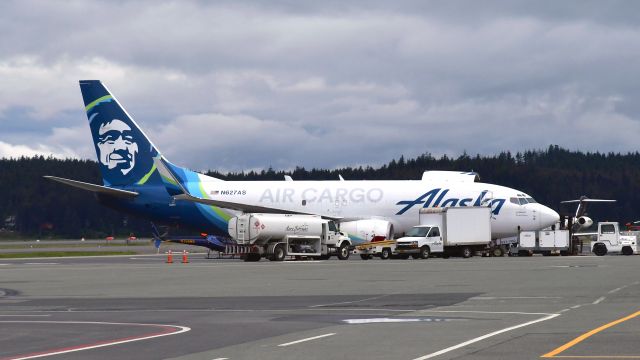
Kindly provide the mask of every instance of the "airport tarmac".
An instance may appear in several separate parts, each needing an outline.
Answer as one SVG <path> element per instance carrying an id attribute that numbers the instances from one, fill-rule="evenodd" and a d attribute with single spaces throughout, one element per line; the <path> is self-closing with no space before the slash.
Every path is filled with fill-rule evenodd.
<path id="1" fill-rule="evenodd" d="M 0 260 L 0 359 L 25 359 L 41 357 L 56 359 L 428 359 L 535 359 L 545 355 L 551 358 L 640 358 L 640 321 L 638 256 L 494 258 L 403 260 L 296 261 L 247 263 L 230 259 L 203 259 L 203 255 L 191 256 L 187 265 L 175 256 L 173 264 L 165 264 L 165 256 L 137 256 Z"/>

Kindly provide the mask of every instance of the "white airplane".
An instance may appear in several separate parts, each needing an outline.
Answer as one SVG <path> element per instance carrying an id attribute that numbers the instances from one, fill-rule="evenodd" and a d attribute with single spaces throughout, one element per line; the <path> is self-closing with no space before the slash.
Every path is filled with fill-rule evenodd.
<path id="1" fill-rule="evenodd" d="M 322 181 L 224 181 L 173 165 L 162 156 L 157 148 L 99 80 L 82 80 L 80 85 L 103 179 L 103 186 L 55 177 L 47 177 L 68 185 L 93 192 L 104 205 L 167 225 L 178 225 L 211 234 L 226 234 L 229 219 L 241 213 L 313 214 L 338 221 L 342 232 L 346 232 L 354 243 L 366 241 L 377 235 L 391 239 L 404 233 L 418 222 L 419 208 L 461 206 L 490 206 L 492 210 L 491 228 L 493 239 L 514 236 L 521 230 L 539 230 L 557 223 L 560 217 L 555 211 L 538 203 L 530 196 L 521 191 L 502 186 L 477 182 L 477 174 L 471 172 L 439 171 L 425 171 L 421 180 L 367 181 L 348 180 Z"/>
<path id="2" fill-rule="evenodd" d="M 566 204 L 570 204 L 577 203 L 578 205 L 572 222 L 574 225 L 574 230 L 577 230 L 589 228 L 593 223 L 593 221 L 590 217 L 586 216 L 587 205 L 590 203 L 613 203 L 617 200 L 601 199 L 591 199 L 583 195 L 580 199 L 561 201 L 561 203 Z M 585 235 L 586 233 L 581 234 Z M 569 224 L 565 224 L 565 226 Z"/>

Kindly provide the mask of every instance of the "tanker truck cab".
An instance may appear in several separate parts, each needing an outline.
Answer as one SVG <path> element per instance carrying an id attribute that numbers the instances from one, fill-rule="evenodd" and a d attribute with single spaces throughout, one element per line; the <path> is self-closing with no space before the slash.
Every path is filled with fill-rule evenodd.
<path id="1" fill-rule="evenodd" d="M 396 252 L 400 254 L 410 254 L 414 258 L 418 258 L 427 259 L 432 252 L 442 253 L 444 250 L 440 227 L 436 225 L 420 225 L 412 227 L 407 233 L 406 236 L 397 240 L 396 245 Z"/>

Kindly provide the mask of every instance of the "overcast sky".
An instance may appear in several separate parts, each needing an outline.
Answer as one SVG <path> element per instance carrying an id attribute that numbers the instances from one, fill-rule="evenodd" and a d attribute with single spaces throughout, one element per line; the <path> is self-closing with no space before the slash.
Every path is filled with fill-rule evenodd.
<path id="1" fill-rule="evenodd" d="M 412 157 L 428 152 L 436 155 L 485 154 L 546 148 L 550 143 L 577 150 L 628 152 L 640 150 L 640 1 L 612 1 L 286 1 L 22 1 L 0 1 L 0 158 L 37 154 L 96 159 L 78 85 L 80 79 L 101 79 L 171 162 L 199 170 L 289 169 L 296 166 L 331 168 L 347 165 L 380 165 L 402 155 Z"/>

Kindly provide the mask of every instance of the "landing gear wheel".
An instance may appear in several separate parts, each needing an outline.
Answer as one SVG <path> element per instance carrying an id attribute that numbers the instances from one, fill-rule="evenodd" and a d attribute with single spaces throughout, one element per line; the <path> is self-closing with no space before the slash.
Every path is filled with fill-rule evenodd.
<path id="1" fill-rule="evenodd" d="M 391 250 L 388 248 L 383 248 L 380 254 L 380 258 L 384 260 L 389 259 L 391 256 Z"/>
<path id="2" fill-rule="evenodd" d="M 428 246 L 424 246 L 420 248 L 420 250 L 419 257 L 422 259 L 428 259 L 430 255 L 430 249 Z"/>
<path id="3" fill-rule="evenodd" d="M 367 254 L 360 254 L 361 259 L 363 260 L 367 260 L 371 259 L 371 255 Z"/>
<path id="4" fill-rule="evenodd" d="M 466 246 L 461 249 L 461 256 L 464 258 L 469 258 L 473 256 L 473 253 L 471 249 L 467 246 Z"/>
<path id="5" fill-rule="evenodd" d="M 344 242 L 343 242 L 338 249 L 337 253 L 337 257 L 341 260 L 346 260 L 349 258 L 350 254 L 349 247 L 348 243 Z"/>

